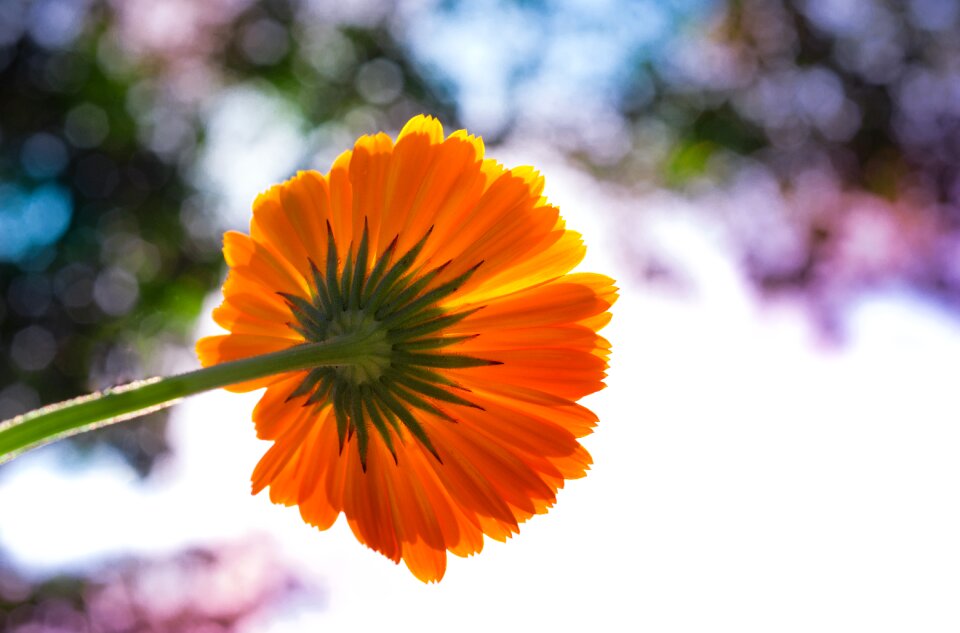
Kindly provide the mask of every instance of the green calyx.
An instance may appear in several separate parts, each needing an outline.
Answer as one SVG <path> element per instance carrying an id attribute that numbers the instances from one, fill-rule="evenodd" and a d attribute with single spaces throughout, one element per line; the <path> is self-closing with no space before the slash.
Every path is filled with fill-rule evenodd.
<path id="1" fill-rule="evenodd" d="M 338 379 L 356 385 L 378 380 L 390 365 L 392 347 L 387 338 L 385 328 L 376 320 L 362 311 L 347 311 L 334 316 L 329 328 L 329 335 L 333 337 L 357 334 L 363 339 L 363 349 L 350 364 L 337 367 L 335 371 Z"/>
<path id="2" fill-rule="evenodd" d="M 289 396 L 287 401 L 303 398 L 302 406 L 333 407 L 341 450 L 348 438 L 356 434 L 361 463 L 365 471 L 371 428 L 380 438 L 397 461 L 394 438 L 402 438 L 402 428 L 424 445 L 440 461 L 440 457 L 417 416 L 420 411 L 455 423 L 450 405 L 480 408 L 459 394 L 470 392 L 449 378 L 440 370 L 500 364 L 496 362 L 453 353 L 443 353 L 443 348 L 473 337 L 444 335 L 444 330 L 480 308 L 451 313 L 438 305 L 457 290 L 474 274 L 479 264 L 455 278 L 439 284 L 433 283 L 450 262 L 428 271 L 413 266 L 433 230 L 427 232 L 409 251 L 398 257 L 396 237 L 376 262 L 370 262 L 368 229 L 366 224 L 359 245 L 352 244 L 341 268 L 332 231 L 328 223 L 327 261 L 323 271 L 311 261 L 313 287 L 310 299 L 281 292 L 297 321 L 288 324 L 309 342 L 320 343 L 346 337 L 356 341 L 349 364 L 316 366 Z"/>

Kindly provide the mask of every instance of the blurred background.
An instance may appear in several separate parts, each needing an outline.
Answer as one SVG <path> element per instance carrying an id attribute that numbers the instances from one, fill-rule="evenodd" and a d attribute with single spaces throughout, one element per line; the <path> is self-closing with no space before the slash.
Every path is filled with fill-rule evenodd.
<path id="1" fill-rule="evenodd" d="M 426 587 L 350 540 L 344 525 L 317 535 L 295 514 L 246 495 L 249 473 L 265 446 L 253 439 L 249 417 L 254 398 L 210 394 L 142 420 L 90 433 L 0 466 L 0 631 L 292 631 L 379 625 L 445 627 L 469 610 L 464 630 L 486 630 L 505 619 L 566 630 L 618 622 L 653 630 L 854 628 L 956 630 L 960 572 L 957 384 L 960 332 L 960 0 L 351 0 L 149 0 L 0 0 L 0 419 L 105 386 L 196 367 L 191 344 L 216 328 L 208 318 L 225 271 L 219 249 L 224 229 L 245 229 L 254 195 L 302 168 L 325 169 L 359 134 L 396 130 L 420 111 L 484 137 L 490 155 L 509 165 L 534 164 L 547 176 L 547 194 L 592 249 L 584 268 L 613 274 L 623 295 L 607 334 L 615 345 L 608 389 L 588 399 L 603 421 L 587 445 L 597 461 L 592 477 L 571 484 L 552 513 L 474 560 L 454 562 L 440 587 Z"/>

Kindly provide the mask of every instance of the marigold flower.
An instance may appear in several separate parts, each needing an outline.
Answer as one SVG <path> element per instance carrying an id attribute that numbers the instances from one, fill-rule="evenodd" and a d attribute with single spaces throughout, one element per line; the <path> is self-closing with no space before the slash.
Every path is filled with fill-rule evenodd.
<path id="1" fill-rule="evenodd" d="M 610 345 L 595 332 L 608 322 L 616 293 L 612 280 L 599 274 L 569 274 L 585 253 L 579 234 L 566 229 L 558 211 L 542 196 L 543 178 L 529 166 L 509 170 L 484 156 L 483 141 L 460 130 L 446 137 L 438 120 L 420 115 L 407 123 L 395 143 L 385 133 L 364 137 L 335 161 L 328 175 L 304 171 L 256 198 L 249 235 L 229 231 L 224 239 L 224 255 L 230 269 L 214 319 L 231 333 L 202 339 L 196 349 L 205 366 L 360 332 L 365 338 L 355 363 L 281 374 L 232 386 L 238 391 L 267 388 L 252 414 L 258 437 L 274 442 L 252 473 L 253 493 L 269 488 L 272 502 L 298 506 L 304 521 L 327 530 L 342 512 L 358 540 L 396 562 L 402 560 L 424 582 L 443 578 L 447 551 L 465 557 L 483 549 L 483 534 L 504 541 L 530 516 L 548 511 L 565 480 L 583 476 L 592 460 L 577 439 L 591 432 L 597 417 L 575 401 L 602 388 Z"/>

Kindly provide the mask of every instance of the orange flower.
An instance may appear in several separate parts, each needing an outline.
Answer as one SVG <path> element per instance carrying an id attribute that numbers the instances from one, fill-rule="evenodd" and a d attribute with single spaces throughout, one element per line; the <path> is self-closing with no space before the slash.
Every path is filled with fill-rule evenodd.
<path id="1" fill-rule="evenodd" d="M 354 363 L 278 375 L 232 386 L 237 392 L 267 387 L 253 414 L 258 437 L 274 442 L 252 474 L 254 494 L 269 486 L 273 502 L 298 506 L 304 521 L 327 530 L 342 511 L 357 539 L 396 562 L 403 561 L 423 581 L 439 580 L 445 572 L 447 551 L 463 557 L 481 551 L 484 534 L 504 541 L 530 516 L 548 511 L 565 480 L 583 476 L 592 459 L 577 440 L 590 432 L 597 418 L 575 400 L 602 388 L 610 345 L 595 332 L 608 322 L 616 293 L 610 278 L 594 274 L 568 274 L 585 253 L 579 234 L 566 230 L 557 210 L 542 197 L 543 179 L 530 166 L 509 170 L 485 157 L 482 141 L 459 130 L 445 138 L 440 123 L 420 115 L 407 123 L 395 143 L 385 134 L 364 137 L 335 161 L 328 175 L 307 171 L 257 197 L 248 235 L 228 232 L 223 252 L 230 269 L 214 319 L 231 333 L 202 339 L 196 349 L 204 366 L 361 331 L 367 335 Z"/>

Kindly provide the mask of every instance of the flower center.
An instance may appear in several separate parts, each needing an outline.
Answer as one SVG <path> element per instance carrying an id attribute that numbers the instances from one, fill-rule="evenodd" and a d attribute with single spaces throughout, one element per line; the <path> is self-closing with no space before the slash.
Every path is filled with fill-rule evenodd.
<path id="1" fill-rule="evenodd" d="M 396 460 L 393 439 L 410 434 L 441 460 L 418 418 L 423 412 L 455 423 L 451 407 L 461 406 L 478 407 L 464 397 L 470 391 L 454 382 L 444 370 L 500 364 L 493 361 L 443 351 L 447 347 L 473 336 L 451 336 L 444 331 L 479 308 L 452 313 L 439 304 L 463 285 L 480 264 L 448 282 L 435 283 L 447 264 L 425 272 L 412 266 L 430 235 L 430 230 L 405 254 L 396 257 L 397 237 L 370 268 L 368 244 L 369 237 L 366 225 L 359 246 L 352 245 L 341 268 L 333 235 L 328 223 L 326 271 L 322 271 L 311 261 L 313 282 L 310 299 L 283 293 L 296 321 L 288 324 L 308 341 L 319 342 L 347 336 L 356 347 L 351 362 L 341 365 L 315 367 L 287 399 L 305 397 L 304 406 L 333 407 L 342 452 L 345 441 L 355 433 L 364 471 L 370 430 L 374 429 Z"/>
<path id="2" fill-rule="evenodd" d="M 386 328 L 377 320 L 362 310 L 341 312 L 332 318 L 328 330 L 328 338 L 344 336 L 362 337 L 362 351 L 351 364 L 336 367 L 336 373 L 339 380 L 356 386 L 378 380 L 391 363 L 393 345 L 388 341 Z"/>

